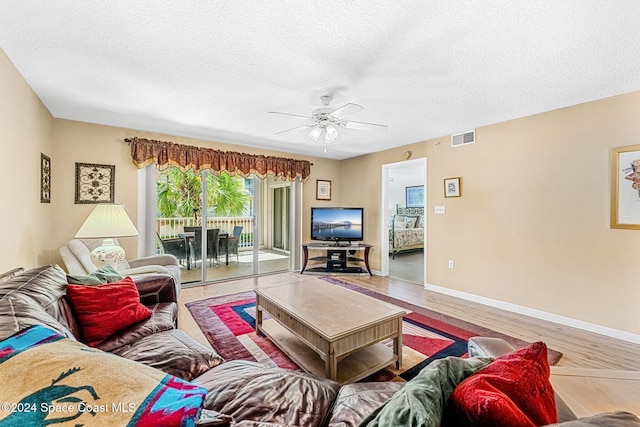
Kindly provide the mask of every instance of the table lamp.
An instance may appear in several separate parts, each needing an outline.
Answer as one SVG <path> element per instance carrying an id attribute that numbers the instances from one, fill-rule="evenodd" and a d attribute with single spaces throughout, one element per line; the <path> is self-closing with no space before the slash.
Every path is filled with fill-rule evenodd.
<path id="1" fill-rule="evenodd" d="M 122 247 L 118 246 L 115 242 L 113 238 L 122 237 L 134 237 L 140 235 L 124 209 L 124 205 L 108 204 L 99 204 L 94 209 L 77 232 L 74 238 L 83 239 L 103 238 L 104 242 L 90 253 L 93 260 L 103 262 L 111 265 L 115 267 L 121 262 L 125 260 L 125 252 Z"/>

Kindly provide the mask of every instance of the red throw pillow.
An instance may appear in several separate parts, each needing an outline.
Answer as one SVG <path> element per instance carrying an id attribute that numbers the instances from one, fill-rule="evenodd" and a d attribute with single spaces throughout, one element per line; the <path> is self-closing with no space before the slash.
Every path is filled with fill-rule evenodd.
<path id="1" fill-rule="evenodd" d="M 455 389 L 446 406 L 442 427 L 486 426 L 491 427 L 532 427 L 556 423 L 557 419 L 554 392 L 549 380 L 550 370 L 547 357 L 547 347 L 543 342 L 537 342 L 498 358 L 484 369 L 466 379 Z"/>
<path id="2" fill-rule="evenodd" d="M 150 317 L 152 313 L 150 309 L 140 303 L 140 296 L 136 285 L 130 277 L 126 277 L 118 281 L 107 284 L 90 286 L 76 285 L 71 284 L 67 285 L 67 294 L 76 315 L 82 334 L 84 343 L 94 347 L 113 334 Z"/>

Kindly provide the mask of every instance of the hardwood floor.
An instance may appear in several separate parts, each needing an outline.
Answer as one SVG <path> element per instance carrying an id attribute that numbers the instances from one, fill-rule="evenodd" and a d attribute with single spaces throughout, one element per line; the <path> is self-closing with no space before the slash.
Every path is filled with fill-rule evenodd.
<path id="1" fill-rule="evenodd" d="M 388 277 L 343 276 L 344 280 L 365 288 L 483 326 L 530 342 L 543 341 L 550 347 L 563 353 L 563 357 L 552 371 L 552 382 L 557 391 L 577 414 L 581 416 L 608 410 L 624 409 L 640 415 L 640 345 L 562 325 L 509 312 L 426 290 L 420 285 Z M 185 303 L 213 296 L 253 290 L 256 286 L 264 287 L 289 282 L 302 282 L 314 278 L 295 272 L 276 274 L 205 285 L 183 289 L 179 299 L 179 325 L 190 335 L 208 346 L 208 342 L 185 307 Z"/>

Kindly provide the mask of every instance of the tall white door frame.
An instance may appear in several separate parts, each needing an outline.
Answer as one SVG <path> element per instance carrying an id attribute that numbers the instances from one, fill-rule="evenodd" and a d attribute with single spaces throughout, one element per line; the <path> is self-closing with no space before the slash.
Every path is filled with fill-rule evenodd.
<path id="1" fill-rule="evenodd" d="M 426 287 L 427 281 L 427 216 L 428 209 L 427 202 L 427 158 L 416 159 L 382 165 L 381 200 L 381 208 L 382 215 L 380 215 L 381 221 L 380 226 L 382 255 L 381 260 L 381 276 L 389 276 L 389 260 L 388 255 L 389 251 L 388 230 L 388 226 L 390 218 L 389 207 L 389 174 L 390 169 L 407 165 L 421 165 L 424 171 L 425 203 L 424 209 L 425 215 L 424 249 L 423 253 L 424 273 L 423 282 Z"/>

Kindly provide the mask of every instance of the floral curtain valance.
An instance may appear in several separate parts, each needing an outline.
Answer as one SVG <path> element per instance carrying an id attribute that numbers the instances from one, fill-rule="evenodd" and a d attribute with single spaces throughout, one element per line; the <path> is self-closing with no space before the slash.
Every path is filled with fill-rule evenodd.
<path id="1" fill-rule="evenodd" d="M 257 155 L 235 152 L 228 152 L 207 148 L 177 144 L 173 143 L 134 137 L 124 140 L 130 144 L 132 161 L 139 169 L 155 163 L 160 170 L 173 166 L 177 167 L 184 171 L 191 169 L 197 172 L 204 170 L 209 170 L 216 174 L 224 172 L 230 175 L 239 175 L 245 177 L 254 174 L 261 178 L 271 175 L 292 181 L 298 178 L 305 180 L 309 178 L 311 163 L 307 161 L 273 156 Z"/>

